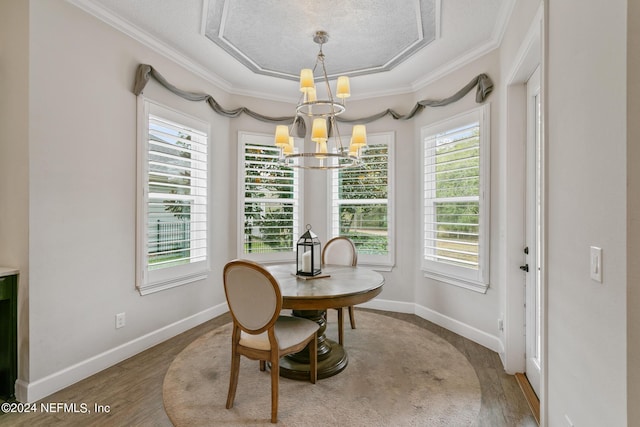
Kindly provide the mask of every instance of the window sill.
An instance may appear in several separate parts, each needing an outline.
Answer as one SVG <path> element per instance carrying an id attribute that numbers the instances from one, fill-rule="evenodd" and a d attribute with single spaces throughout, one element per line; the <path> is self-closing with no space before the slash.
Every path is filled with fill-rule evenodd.
<path id="1" fill-rule="evenodd" d="M 197 281 L 206 279 L 209 275 L 209 271 L 204 271 L 206 272 L 195 273 L 191 275 L 185 276 L 178 278 L 141 285 L 136 287 L 141 296 L 142 296 L 151 294 L 165 290 L 184 285 Z"/>
<path id="2" fill-rule="evenodd" d="M 389 272 L 393 270 L 394 265 L 392 264 L 377 264 L 361 262 L 362 263 L 358 263 L 358 267 L 363 267 L 371 269 L 375 271 L 385 272 Z"/>
<path id="3" fill-rule="evenodd" d="M 489 287 L 489 285 L 463 279 L 458 278 L 429 271 L 423 270 L 424 277 L 428 278 L 444 283 L 456 286 L 476 292 L 486 294 Z"/>

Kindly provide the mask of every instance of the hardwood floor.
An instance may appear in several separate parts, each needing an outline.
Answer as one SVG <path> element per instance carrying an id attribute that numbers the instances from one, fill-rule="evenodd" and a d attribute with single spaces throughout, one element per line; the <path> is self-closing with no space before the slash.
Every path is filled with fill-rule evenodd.
<path id="1" fill-rule="evenodd" d="M 537 395 L 536 395 L 534 390 L 527 378 L 525 374 L 521 373 L 517 373 L 515 377 L 523 393 L 528 404 L 537 423 L 540 424 L 540 403 Z"/>
<path id="2" fill-rule="evenodd" d="M 184 348 L 202 334 L 230 322 L 230 314 L 224 314 L 84 380 L 43 399 L 54 411 L 58 404 L 76 404 L 77 413 L 59 412 L 42 413 L 38 402 L 38 413 L 0 414 L 0 426 L 128 426 L 172 427 L 163 407 L 162 384 L 166 371 L 173 360 Z M 482 395 L 481 408 L 476 427 L 511 427 L 538 426 L 515 377 L 504 373 L 498 354 L 456 334 L 414 315 L 370 310 L 374 312 L 410 322 L 426 329 L 444 338 L 466 356 L 475 369 L 480 382 Z M 95 413 L 95 404 L 108 408 L 109 413 Z M 86 404 L 90 413 L 82 413 L 84 408 L 81 404 Z"/>

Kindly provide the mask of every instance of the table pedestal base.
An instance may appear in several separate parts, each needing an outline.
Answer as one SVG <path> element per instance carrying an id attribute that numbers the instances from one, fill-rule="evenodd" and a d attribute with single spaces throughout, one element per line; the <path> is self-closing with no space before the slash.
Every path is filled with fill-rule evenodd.
<path id="1" fill-rule="evenodd" d="M 346 368 L 348 361 L 347 355 L 343 347 L 339 344 L 326 338 L 325 334 L 326 326 L 326 310 L 293 310 L 293 316 L 301 317 L 312 320 L 319 325 L 318 335 L 317 366 L 317 379 L 327 378 L 337 374 Z M 309 365 L 308 347 L 300 352 L 286 356 L 280 359 L 280 376 L 292 379 L 308 381 L 310 369 Z"/>
<path id="2" fill-rule="evenodd" d="M 348 361 L 348 357 L 342 346 L 330 340 L 325 340 L 326 344 L 332 348 L 325 356 L 321 361 L 318 354 L 317 369 L 317 378 L 322 379 L 330 377 L 339 373 L 346 368 Z M 293 358 L 284 357 L 280 359 L 280 376 L 292 379 L 309 381 L 309 362 L 298 361 Z"/>

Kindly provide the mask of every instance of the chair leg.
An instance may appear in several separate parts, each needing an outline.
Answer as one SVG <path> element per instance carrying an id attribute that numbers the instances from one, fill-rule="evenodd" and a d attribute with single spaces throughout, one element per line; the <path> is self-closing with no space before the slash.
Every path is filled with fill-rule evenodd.
<path id="1" fill-rule="evenodd" d="M 356 329 L 355 318 L 354 306 L 349 306 L 348 308 L 350 321 L 351 327 L 352 329 Z"/>
<path id="2" fill-rule="evenodd" d="M 271 359 L 271 403 L 272 401 L 271 410 L 271 423 L 277 423 L 277 419 L 279 386 L 279 360 L 277 350 Z"/>
<path id="3" fill-rule="evenodd" d="M 341 307 L 337 308 L 338 316 L 338 330 L 339 344 L 343 346 L 344 336 L 344 329 L 343 325 L 344 321 L 343 316 L 343 308 Z"/>
<path id="4" fill-rule="evenodd" d="M 260 371 L 265 371 L 266 369 L 266 361 L 262 360 L 259 361 L 260 365 Z"/>
<path id="5" fill-rule="evenodd" d="M 239 373 L 240 361 L 240 355 L 234 351 L 232 351 L 232 356 L 230 378 L 228 396 L 226 404 L 226 408 L 229 409 L 233 407 L 236 391 Z"/>
<path id="6" fill-rule="evenodd" d="M 311 383 L 315 384 L 317 380 L 317 331 L 313 338 L 308 347 L 309 349 L 310 373 L 310 379 Z"/>

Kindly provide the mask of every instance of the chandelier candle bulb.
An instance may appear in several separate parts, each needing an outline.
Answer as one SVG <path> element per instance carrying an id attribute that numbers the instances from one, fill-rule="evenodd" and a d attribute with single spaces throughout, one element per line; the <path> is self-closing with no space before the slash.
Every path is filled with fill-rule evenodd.
<path id="1" fill-rule="evenodd" d="M 311 88 L 315 89 L 313 73 L 312 69 L 302 69 L 300 75 L 300 91 L 307 93 Z"/>
<path id="2" fill-rule="evenodd" d="M 366 146 L 367 140 L 366 133 L 366 129 L 365 125 L 354 125 L 352 132 L 351 144 L 359 147 Z"/>
<path id="3" fill-rule="evenodd" d="M 346 76 L 340 76 L 337 80 L 336 97 L 343 99 L 346 98 L 350 97 L 350 87 L 349 78 Z"/>
<path id="4" fill-rule="evenodd" d="M 358 157 L 358 153 L 359 147 L 354 145 L 353 143 L 350 143 L 348 155 L 354 157 Z"/>
<path id="5" fill-rule="evenodd" d="M 308 89 L 307 93 L 306 91 L 307 102 L 313 102 L 317 101 L 317 94 L 315 86 L 313 87 Z"/>
<path id="6" fill-rule="evenodd" d="M 293 137 L 289 137 L 289 140 L 288 144 L 282 146 L 283 150 L 283 153 L 286 155 L 293 154 L 294 150 L 294 139 Z"/>
<path id="7" fill-rule="evenodd" d="M 317 118 L 313 120 L 311 140 L 317 142 L 320 140 L 327 140 L 328 138 L 327 124 L 325 118 Z"/>
<path id="8" fill-rule="evenodd" d="M 321 140 L 317 142 L 316 151 L 317 154 L 326 154 L 328 151 L 327 144 L 326 140 Z M 323 156 L 316 156 L 319 158 L 323 158 Z"/>
<path id="9" fill-rule="evenodd" d="M 288 129 L 289 128 L 285 125 L 279 125 L 276 127 L 275 138 L 275 145 L 278 146 L 285 146 L 289 144 L 290 143 L 290 139 Z"/>

